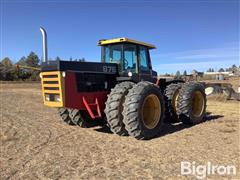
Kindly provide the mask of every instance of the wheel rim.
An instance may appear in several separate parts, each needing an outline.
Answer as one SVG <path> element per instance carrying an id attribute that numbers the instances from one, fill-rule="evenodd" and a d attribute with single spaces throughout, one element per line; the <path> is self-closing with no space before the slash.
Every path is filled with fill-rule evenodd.
<path id="1" fill-rule="evenodd" d="M 193 103 L 192 110 L 194 117 L 200 117 L 202 114 L 204 110 L 204 108 L 205 100 L 203 95 L 200 91 L 196 91 L 193 96 Z"/>
<path id="2" fill-rule="evenodd" d="M 175 113 L 177 110 L 177 103 L 179 96 L 179 90 L 176 90 L 176 91 L 173 96 L 172 101 L 172 106 L 174 110 Z"/>
<path id="3" fill-rule="evenodd" d="M 142 108 L 142 112 L 143 122 L 145 126 L 149 129 L 154 129 L 160 120 L 161 110 L 161 106 L 159 98 L 154 94 L 150 94 L 152 95 L 148 95 L 145 99 Z"/>
<path id="4" fill-rule="evenodd" d="M 212 94 L 214 90 L 214 88 L 212 87 L 209 87 L 205 88 L 205 94 L 208 95 Z"/>

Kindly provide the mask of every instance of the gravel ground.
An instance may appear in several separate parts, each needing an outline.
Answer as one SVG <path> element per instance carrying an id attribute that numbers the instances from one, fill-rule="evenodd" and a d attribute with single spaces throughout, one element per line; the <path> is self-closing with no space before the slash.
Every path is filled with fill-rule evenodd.
<path id="1" fill-rule="evenodd" d="M 234 101 L 217 101 L 213 99 L 209 100 L 207 109 L 208 115 L 206 122 L 200 124 L 192 127 L 181 125 L 183 124 L 165 125 L 160 136 L 148 141 L 138 141 L 130 137 L 121 137 L 112 134 L 104 127 L 98 127 L 87 129 L 83 129 L 76 126 L 69 126 L 60 121 L 58 117 L 55 109 L 44 107 L 42 101 L 39 84 L 1 84 L 0 90 L 1 122 L 0 126 L 1 130 L 0 137 L 1 146 L 0 169 L 1 179 L 100 179 L 183 179 L 195 179 L 194 175 L 180 176 L 180 161 L 196 162 L 197 165 L 205 165 L 208 161 L 215 165 L 234 165 L 237 169 L 237 175 L 233 176 L 229 176 L 209 175 L 208 178 L 215 179 L 226 178 L 239 179 L 239 159 L 240 155 L 239 136 L 239 126 L 240 102 Z"/>

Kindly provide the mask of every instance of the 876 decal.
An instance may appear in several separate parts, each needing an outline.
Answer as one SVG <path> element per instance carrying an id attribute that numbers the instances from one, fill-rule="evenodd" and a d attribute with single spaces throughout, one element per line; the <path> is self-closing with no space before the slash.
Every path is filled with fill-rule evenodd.
<path id="1" fill-rule="evenodd" d="M 116 73 L 116 67 L 114 66 L 103 66 L 103 72 L 108 73 Z"/>

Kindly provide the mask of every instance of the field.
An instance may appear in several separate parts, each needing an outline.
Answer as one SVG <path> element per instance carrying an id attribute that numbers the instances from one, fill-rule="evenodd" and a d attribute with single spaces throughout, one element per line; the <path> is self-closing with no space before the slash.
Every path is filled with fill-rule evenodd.
<path id="1" fill-rule="evenodd" d="M 240 102 L 234 101 L 218 101 L 213 99 L 209 100 L 207 109 L 208 115 L 205 122 L 195 126 L 191 127 L 180 124 L 168 125 L 164 125 L 164 128 L 160 136 L 148 141 L 138 141 L 130 137 L 121 137 L 111 134 L 106 127 L 97 127 L 88 129 L 84 129 L 74 126 L 69 126 L 61 122 L 58 117 L 55 109 L 44 107 L 42 101 L 40 85 L 36 84 L 1 84 L 0 93 L 1 117 L 1 131 L 0 138 L 1 146 L 0 169 L 1 179 L 87 179 L 91 178 L 100 179 L 168 179 L 178 179 L 193 178 L 196 176 L 180 176 L 180 161 L 194 161 L 198 164 L 204 165 L 208 162 L 218 165 L 232 165 L 236 166 L 238 172 L 240 167 L 239 160 L 240 155 L 239 136 L 239 128 Z M 228 178 L 238 179 L 239 171 L 236 176 L 224 176 Z M 208 178 L 219 179 L 219 175 L 212 175 Z"/>

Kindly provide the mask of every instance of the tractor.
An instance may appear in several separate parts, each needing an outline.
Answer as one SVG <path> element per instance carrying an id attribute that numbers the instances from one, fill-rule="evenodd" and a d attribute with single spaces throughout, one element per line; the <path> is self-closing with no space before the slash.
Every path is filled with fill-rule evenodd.
<path id="1" fill-rule="evenodd" d="M 88 62 L 66 61 L 59 60 L 53 61 L 48 61 L 47 54 L 47 35 L 44 28 L 40 28 L 43 39 L 43 60 L 41 64 L 41 73 L 40 73 L 44 105 L 51 107 L 57 108 L 61 119 L 68 124 L 83 127 L 91 127 L 101 121 L 105 120 L 111 131 L 115 134 L 122 136 L 130 135 L 137 139 L 150 139 L 158 135 L 162 129 L 164 123 L 180 122 L 193 125 L 202 122 L 204 118 L 206 110 L 206 97 L 203 84 L 197 83 L 185 83 L 180 80 L 174 80 L 158 79 L 157 72 L 152 69 L 150 54 L 150 50 L 155 49 L 154 45 L 127 38 L 105 39 L 99 40 L 98 44 L 101 48 L 101 62 Z"/>

